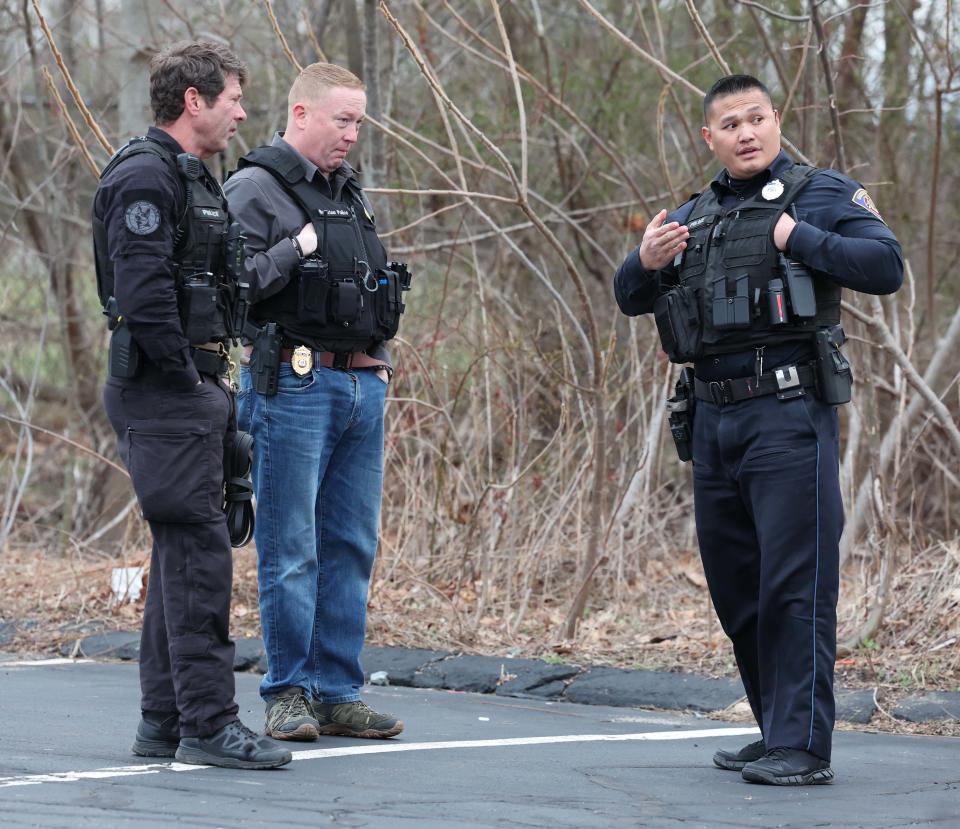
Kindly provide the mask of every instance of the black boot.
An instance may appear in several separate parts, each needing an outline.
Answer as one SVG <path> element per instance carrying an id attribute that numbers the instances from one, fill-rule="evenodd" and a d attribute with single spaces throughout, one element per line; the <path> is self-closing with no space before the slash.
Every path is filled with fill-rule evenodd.
<path id="1" fill-rule="evenodd" d="M 133 754 L 145 757 L 174 757 L 180 741 L 179 730 L 179 715 L 177 711 L 169 712 L 157 712 L 144 710 L 136 734 L 132 749 Z"/>
<path id="2" fill-rule="evenodd" d="M 779 747 L 768 751 L 761 759 L 745 764 L 741 773 L 745 780 L 752 782 L 789 786 L 829 783 L 833 780 L 834 775 L 829 762 L 807 751 L 783 747 Z"/>
<path id="3" fill-rule="evenodd" d="M 720 768 L 735 771 L 740 770 L 748 763 L 758 760 L 763 757 L 766 751 L 764 743 L 762 739 L 746 746 L 735 752 L 720 750 L 713 755 L 713 763 Z"/>
<path id="4" fill-rule="evenodd" d="M 238 720 L 229 723 L 213 734 L 205 737 L 182 737 L 175 755 L 177 760 L 185 763 L 245 769 L 269 769 L 288 764 L 292 759 L 291 753 L 270 740 L 253 732 Z"/>

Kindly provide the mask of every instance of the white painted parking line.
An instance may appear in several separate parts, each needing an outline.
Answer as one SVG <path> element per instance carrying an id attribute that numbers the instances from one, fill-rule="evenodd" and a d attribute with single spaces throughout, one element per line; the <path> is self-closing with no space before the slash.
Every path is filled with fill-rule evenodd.
<path id="1" fill-rule="evenodd" d="M 44 667 L 65 665 L 88 664 L 93 664 L 95 660 L 82 658 L 78 659 L 70 658 L 51 658 L 47 659 L 0 662 L 0 668 L 37 667 Z"/>
<path id="2" fill-rule="evenodd" d="M 626 734 L 592 734 L 433 742 L 385 742 L 377 744 L 297 751 L 293 752 L 293 761 L 320 759 L 357 755 L 410 751 L 504 747 L 584 742 L 668 741 L 751 735 L 760 733 L 756 727 L 736 727 L 678 731 L 661 731 Z M 184 772 L 200 770 L 211 767 L 177 763 L 162 763 L 130 766 L 112 767 L 83 772 L 79 771 L 26 775 L 0 778 L 0 788 L 48 783 L 72 782 L 159 773 L 163 771 Z"/>

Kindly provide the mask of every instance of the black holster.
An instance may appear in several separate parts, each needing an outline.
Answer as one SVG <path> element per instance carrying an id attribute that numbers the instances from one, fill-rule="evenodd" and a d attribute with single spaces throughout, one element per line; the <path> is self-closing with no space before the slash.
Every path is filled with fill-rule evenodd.
<path id="1" fill-rule="evenodd" d="M 695 377 L 693 369 L 688 366 L 682 369 L 675 385 L 675 396 L 667 399 L 666 406 L 669 413 L 669 425 L 679 458 L 683 462 L 689 462 L 692 458 L 693 423 L 696 399 L 695 394 Z"/>
<path id="2" fill-rule="evenodd" d="M 266 324 L 257 334 L 254 340 L 249 365 L 253 389 L 256 393 L 271 396 L 277 393 L 281 345 L 281 336 L 276 323 L 271 322 Z"/>
<path id="3" fill-rule="evenodd" d="M 851 365 L 842 352 L 841 347 L 847 339 L 840 324 L 816 331 L 814 338 L 816 355 L 816 383 L 818 395 L 822 402 L 832 405 L 841 405 L 850 401 L 853 378 Z"/>
<path id="4" fill-rule="evenodd" d="M 109 373 L 111 377 L 119 379 L 130 379 L 136 377 L 140 364 L 140 348 L 132 336 L 128 327 L 120 320 L 112 330 L 109 347 Z"/>

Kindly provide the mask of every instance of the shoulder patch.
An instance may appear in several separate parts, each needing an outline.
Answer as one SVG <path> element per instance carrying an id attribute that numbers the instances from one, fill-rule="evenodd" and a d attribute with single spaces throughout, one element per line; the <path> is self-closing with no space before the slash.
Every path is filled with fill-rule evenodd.
<path id="1" fill-rule="evenodd" d="M 160 211 L 151 201 L 139 200 L 127 205 L 125 212 L 125 224 L 132 233 L 143 236 L 151 234 L 160 227 Z"/>
<path id="2" fill-rule="evenodd" d="M 875 215 L 879 219 L 883 221 L 882 217 L 869 194 L 863 187 L 856 190 L 851 199 L 853 203 Z"/>

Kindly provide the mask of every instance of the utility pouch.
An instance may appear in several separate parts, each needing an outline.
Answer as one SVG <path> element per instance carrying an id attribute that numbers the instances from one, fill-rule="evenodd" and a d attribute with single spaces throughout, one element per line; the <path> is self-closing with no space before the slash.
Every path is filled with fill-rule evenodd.
<path id="1" fill-rule="evenodd" d="M 788 259 L 781 253 L 779 257 L 779 267 L 785 281 L 791 309 L 793 315 L 801 319 L 811 319 L 816 316 L 816 301 L 812 277 L 808 269 L 801 263 Z"/>
<path id="2" fill-rule="evenodd" d="M 329 314 L 328 307 L 331 284 L 329 280 L 329 267 L 326 261 L 313 255 L 300 265 L 299 286 L 298 317 L 302 322 L 323 325 L 328 321 Z"/>
<path id="3" fill-rule="evenodd" d="M 668 419 L 671 432 L 679 458 L 683 462 L 689 462 L 692 458 L 693 421 L 695 409 L 695 382 L 693 369 L 688 366 L 682 369 L 675 385 L 675 396 L 667 399 L 666 406 L 669 415 Z"/>
<path id="4" fill-rule="evenodd" d="M 411 276 L 405 263 L 390 262 L 386 268 L 378 270 L 376 275 L 378 287 L 374 297 L 378 329 L 376 334 L 380 340 L 390 339 L 396 335 L 399 327 L 400 318 L 405 309 L 405 304 L 402 300 L 403 292 L 410 290 Z"/>
<path id="5" fill-rule="evenodd" d="M 673 363 L 682 363 L 692 361 L 699 356 L 702 335 L 699 310 L 696 293 L 689 287 L 681 284 L 658 296 L 654 304 L 654 316 L 663 349 Z"/>
<path id="6" fill-rule="evenodd" d="M 842 327 L 838 324 L 815 332 L 816 370 L 816 383 L 820 399 L 830 405 L 841 405 L 850 401 L 853 378 L 851 365 L 842 352 L 841 347 L 846 340 Z"/>
<path id="7" fill-rule="evenodd" d="M 199 345 L 227 335 L 223 323 L 223 315 L 218 305 L 218 290 L 212 273 L 200 273 L 188 276 L 183 281 L 180 288 L 179 306 L 184 335 L 191 345 Z"/>
<path id="8" fill-rule="evenodd" d="M 348 279 L 333 283 L 332 299 L 330 311 L 331 321 L 345 328 L 350 328 L 359 320 L 363 310 L 363 298 L 360 285 L 356 282 Z"/>
<path id="9" fill-rule="evenodd" d="M 730 296 L 726 295 L 726 276 L 717 277 L 713 282 L 712 319 L 713 327 L 718 330 L 748 328 L 750 324 L 749 274 L 744 273 L 736 278 L 736 290 L 734 295 Z"/>
<path id="10" fill-rule="evenodd" d="M 112 331 L 109 347 L 109 370 L 110 376 L 119 379 L 130 379 L 136 376 L 140 363 L 140 349 L 126 325 L 121 321 L 115 325 Z"/>
<path id="11" fill-rule="evenodd" d="M 261 329 L 254 340 L 250 360 L 250 369 L 253 389 L 256 393 L 271 396 L 277 392 L 280 361 L 281 339 L 276 323 L 270 322 Z"/>

